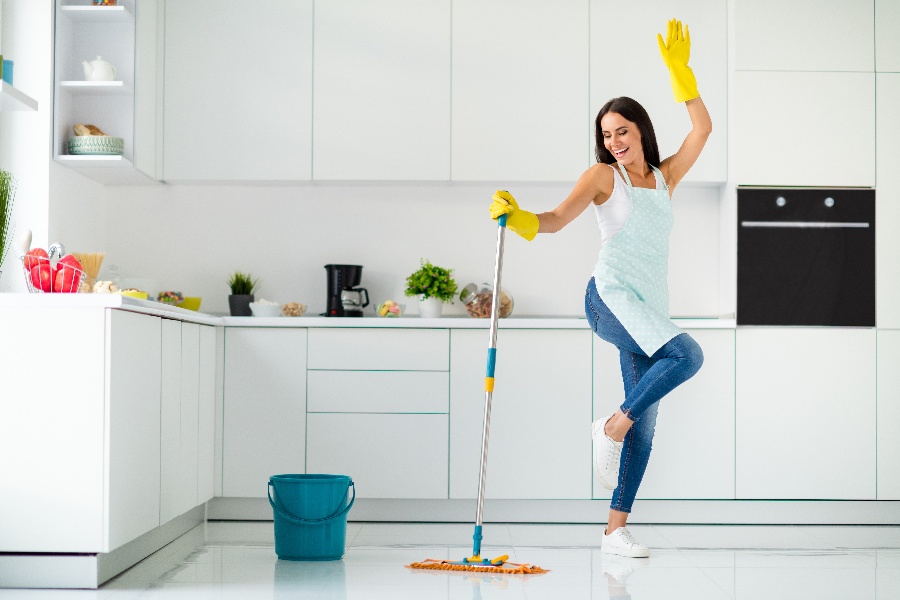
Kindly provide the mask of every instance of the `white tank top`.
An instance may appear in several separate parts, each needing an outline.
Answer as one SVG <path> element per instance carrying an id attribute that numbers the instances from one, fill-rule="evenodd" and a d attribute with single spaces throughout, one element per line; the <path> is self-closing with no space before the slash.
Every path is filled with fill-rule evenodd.
<path id="1" fill-rule="evenodd" d="M 602 204 L 594 206 L 601 235 L 601 247 L 622 230 L 631 215 L 633 206 L 631 197 L 628 191 L 628 187 L 615 165 L 609 165 L 614 173 L 614 188 L 608 200 Z M 659 182 L 654 170 L 654 176 L 657 182 L 657 189 L 660 189 Z"/>

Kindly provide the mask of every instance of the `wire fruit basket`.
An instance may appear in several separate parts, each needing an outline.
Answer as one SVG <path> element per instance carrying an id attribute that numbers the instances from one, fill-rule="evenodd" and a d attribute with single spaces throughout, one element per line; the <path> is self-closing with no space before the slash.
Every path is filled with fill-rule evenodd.
<path id="1" fill-rule="evenodd" d="M 29 293 L 78 293 L 86 277 L 85 271 L 81 267 L 77 260 L 73 263 L 63 260 L 66 255 L 62 244 L 57 243 L 50 246 L 47 257 L 28 253 L 20 257 L 23 264 L 23 271 Z"/>

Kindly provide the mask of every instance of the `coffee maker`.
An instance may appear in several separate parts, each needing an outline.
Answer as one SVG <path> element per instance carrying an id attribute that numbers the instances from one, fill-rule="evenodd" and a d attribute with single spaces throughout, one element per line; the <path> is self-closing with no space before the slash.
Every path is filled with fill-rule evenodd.
<path id="1" fill-rule="evenodd" d="M 362 265 L 353 265 L 329 264 L 325 266 L 328 283 L 327 292 L 327 300 L 325 316 L 334 317 L 363 317 L 363 308 L 369 304 L 368 291 L 364 288 L 357 288 L 361 279 Z"/>

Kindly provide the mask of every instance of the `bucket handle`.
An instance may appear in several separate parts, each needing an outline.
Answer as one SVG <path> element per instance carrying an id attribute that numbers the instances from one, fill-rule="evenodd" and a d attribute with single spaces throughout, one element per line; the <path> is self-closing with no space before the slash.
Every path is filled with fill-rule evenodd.
<path id="1" fill-rule="evenodd" d="M 355 501 L 355 486 L 353 481 L 351 480 L 348 486 L 354 489 L 350 501 L 346 507 L 340 511 L 330 516 L 317 519 L 303 519 L 292 515 L 283 511 L 276 506 L 271 495 L 274 487 L 271 481 L 268 482 L 268 496 L 269 502 L 273 509 L 285 519 L 297 525 L 317 525 L 326 523 L 344 515 L 351 509 Z"/>

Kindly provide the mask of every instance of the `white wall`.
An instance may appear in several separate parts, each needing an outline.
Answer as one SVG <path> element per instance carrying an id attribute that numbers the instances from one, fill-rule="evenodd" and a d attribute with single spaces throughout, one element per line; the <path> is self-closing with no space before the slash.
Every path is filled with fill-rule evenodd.
<path id="1" fill-rule="evenodd" d="M 15 239 L 26 229 L 32 229 L 35 242 L 46 246 L 48 233 L 49 197 L 49 150 L 51 125 L 53 8 L 52 0 L 0 0 L 2 19 L 0 26 L 0 51 L 6 59 L 15 61 L 14 82 L 15 87 L 38 102 L 38 111 L 0 111 L 0 168 L 12 173 L 17 182 L 13 220 L 16 230 Z M 0 291 L 26 291 L 24 276 L 14 251 L 10 251 L 0 277 Z"/>
<path id="2" fill-rule="evenodd" d="M 407 303 L 409 313 L 415 313 L 414 300 L 402 297 L 406 276 L 417 268 L 421 257 L 452 270 L 459 284 L 492 280 L 496 229 L 488 214 L 489 199 L 497 187 L 508 187 L 523 207 L 539 212 L 550 209 L 570 193 L 570 184 L 317 184 L 301 186 L 197 186 L 97 187 L 77 181 L 80 177 L 61 167 L 51 170 L 52 208 L 51 232 L 73 251 L 106 252 L 101 278 L 115 264 L 121 276 L 156 279 L 159 287 L 203 297 L 203 312 L 227 313 L 227 277 L 235 270 L 249 271 L 262 280 L 256 297 L 280 302 L 297 301 L 307 304 L 311 314 L 325 310 L 325 263 L 363 264 L 362 286 L 368 288 L 373 305 L 388 298 Z M 584 287 L 596 261 L 600 234 L 590 209 L 560 234 L 539 237 L 530 243 L 511 233 L 506 247 L 503 282 L 516 301 L 515 315 L 582 316 Z M 673 315 L 713 316 L 717 312 L 719 188 L 682 187 L 675 194 L 676 227 L 673 234 L 670 282 Z M 445 314 L 465 314 L 461 305 L 445 306 Z"/>

